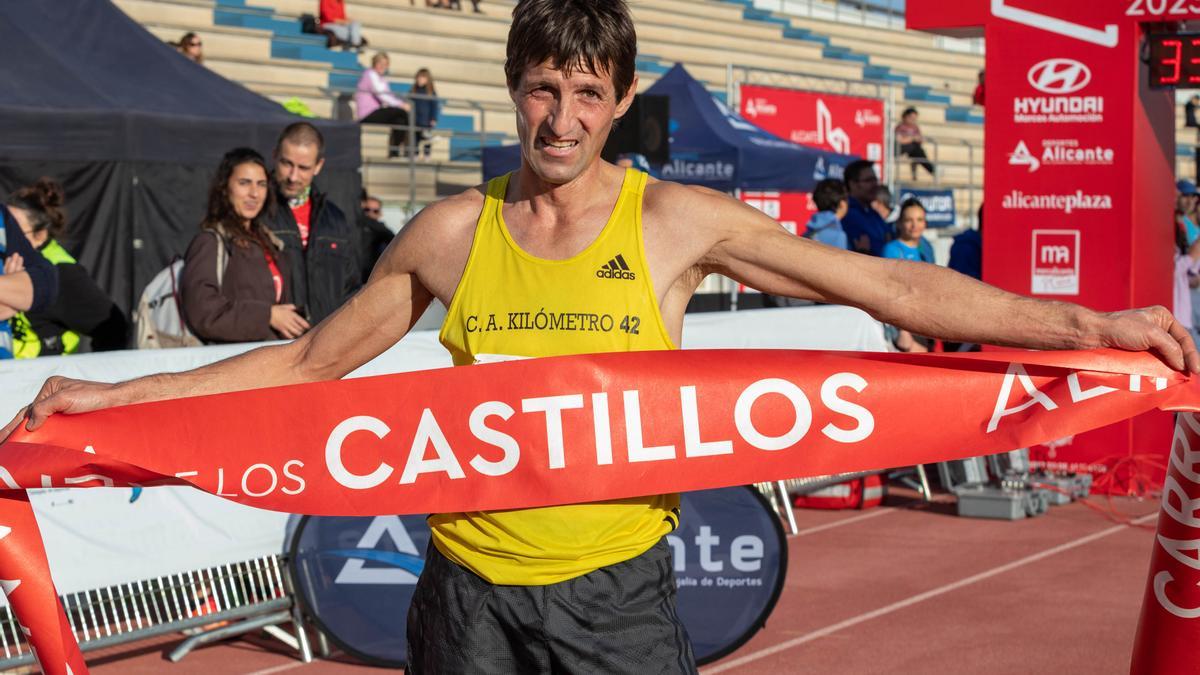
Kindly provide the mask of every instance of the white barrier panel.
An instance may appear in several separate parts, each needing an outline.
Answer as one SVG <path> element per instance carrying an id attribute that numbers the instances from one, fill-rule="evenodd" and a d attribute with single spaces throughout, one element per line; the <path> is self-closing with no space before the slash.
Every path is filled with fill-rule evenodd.
<path id="1" fill-rule="evenodd" d="M 288 515 L 241 506 L 189 487 L 160 487 L 141 491 L 135 502 L 130 489 L 49 489 L 30 493 L 59 593 L 71 593 L 192 570 L 282 552 Z M 881 325 L 859 310 L 835 305 L 795 308 L 695 314 L 685 316 L 684 348 L 801 349 L 885 351 L 887 346 Z M 0 361 L 0 419 L 7 421 L 32 399 L 46 378 L 55 375 L 109 382 L 121 381 L 148 374 L 192 369 L 255 348 L 258 343 L 180 349 L 127 351 L 43 358 L 26 361 Z M 449 355 L 438 342 L 436 331 L 411 332 L 401 342 L 348 376 L 359 377 L 451 366 Z"/>

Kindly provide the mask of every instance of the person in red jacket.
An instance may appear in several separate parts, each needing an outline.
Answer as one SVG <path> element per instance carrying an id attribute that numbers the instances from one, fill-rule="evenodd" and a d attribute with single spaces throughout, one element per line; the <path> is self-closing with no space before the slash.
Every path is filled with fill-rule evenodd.
<path id="1" fill-rule="evenodd" d="M 978 74 L 978 83 L 973 94 L 973 103 L 976 105 L 983 106 L 985 98 L 985 70 L 980 70 Z"/>
<path id="2" fill-rule="evenodd" d="M 353 20 L 346 14 L 344 0 L 320 0 L 319 11 L 319 22 L 321 30 L 331 34 L 346 48 L 352 48 L 361 52 L 368 42 L 362 36 L 361 25 L 359 21 Z"/>

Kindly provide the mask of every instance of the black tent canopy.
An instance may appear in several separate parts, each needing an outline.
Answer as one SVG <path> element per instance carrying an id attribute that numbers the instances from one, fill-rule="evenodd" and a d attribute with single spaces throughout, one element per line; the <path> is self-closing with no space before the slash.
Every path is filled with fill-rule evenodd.
<path id="1" fill-rule="evenodd" d="M 148 280 L 175 255 L 182 254 L 203 217 L 209 181 L 225 151 L 238 146 L 252 146 L 268 158 L 281 128 L 299 119 L 274 102 L 191 62 L 138 25 L 107 0 L 26 0 L 0 3 L 0 161 L 0 192 L 6 193 L 45 174 L 64 183 L 71 228 L 64 242 L 119 305 L 128 310 Z M 360 145 L 358 125 L 314 120 L 326 139 L 326 164 L 318 182 L 348 214 L 356 211 L 359 186 Z"/>

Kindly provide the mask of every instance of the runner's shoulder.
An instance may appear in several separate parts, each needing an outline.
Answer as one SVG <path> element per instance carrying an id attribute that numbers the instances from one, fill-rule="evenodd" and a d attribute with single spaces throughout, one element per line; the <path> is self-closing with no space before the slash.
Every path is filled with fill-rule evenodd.
<path id="1" fill-rule="evenodd" d="M 661 180 L 650 177 L 647 184 L 643 209 L 652 217 L 693 227 L 711 223 L 716 224 L 725 218 L 731 208 L 738 209 L 739 203 L 727 194 L 702 186 L 680 184 L 672 181 Z"/>
<path id="2" fill-rule="evenodd" d="M 486 184 L 481 184 L 467 189 L 457 194 L 440 199 L 427 205 L 410 222 L 410 226 L 414 225 L 421 228 L 434 229 L 444 232 L 451 232 L 466 229 L 473 229 L 483 208 L 486 192 Z"/>

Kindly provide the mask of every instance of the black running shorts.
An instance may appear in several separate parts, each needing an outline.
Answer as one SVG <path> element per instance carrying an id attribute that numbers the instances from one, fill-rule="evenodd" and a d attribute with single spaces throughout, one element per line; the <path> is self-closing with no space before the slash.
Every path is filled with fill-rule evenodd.
<path id="1" fill-rule="evenodd" d="M 407 618 L 408 674 L 437 675 L 488 673 L 670 674 L 697 673 L 691 647 L 685 630 L 675 612 L 676 583 L 673 575 L 670 550 L 664 538 L 642 555 L 557 584 L 538 586 L 495 586 L 444 557 L 431 542 L 425 566 L 418 583 Z"/>

